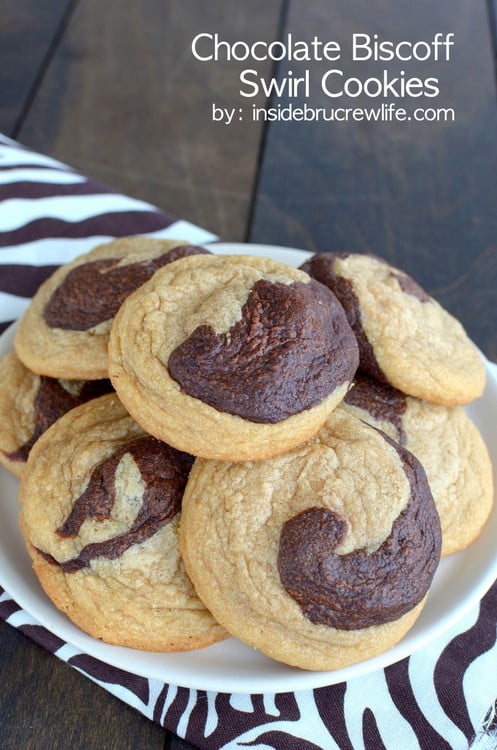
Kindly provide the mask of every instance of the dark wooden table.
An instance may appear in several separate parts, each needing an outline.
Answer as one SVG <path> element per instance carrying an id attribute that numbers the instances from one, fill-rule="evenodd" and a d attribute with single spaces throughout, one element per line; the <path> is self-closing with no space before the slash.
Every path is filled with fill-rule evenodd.
<path id="1" fill-rule="evenodd" d="M 92 177 L 213 231 L 225 240 L 278 244 L 320 251 L 333 249 L 376 252 L 409 272 L 461 321 L 488 357 L 497 360 L 497 132 L 494 7 L 483 0 L 442 2 L 397 0 L 250 0 L 131 0 L 100 2 L 96 0 L 20 0 L 2 3 L 0 49 L 0 131 L 68 163 Z M 189 748 L 187 743 L 165 732 L 0 621 L 0 748 L 15 748 L 120 748 Z M 277 104 L 329 108 L 345 104 L 322 93 L 319 82 L 326 69 L 340 67 L 346 77 L 368 78 L 387 68 L 391 75 L 439 78 L 440 95 L 435 98 L 411 99 L 407 106 L 445 108 L 432 122 L 253 122 L 249 116 L 253 105 Z M 345 51 L 341 62 L 200 62 L 191 53 L 191 40 L 200 32 L 216 33 L 227 41 L 286 40 L 289 32 L 298 40 L 338 40 Z M 398 62 L 350 61 L 350 35 L 361 32 L 392 40 L 432 40 L 436 33 L 455 35 L 450 61 Z M 312 85 L 309 98 L 240 97 L 239 73 L 249 66 L 263 77 L 310 74 Z M 212 105 L 244 110 L 230 125 L 211 120 Z M 382 100 L 359 96 L 344 103 L 353 107 L 378 107 Z"/>

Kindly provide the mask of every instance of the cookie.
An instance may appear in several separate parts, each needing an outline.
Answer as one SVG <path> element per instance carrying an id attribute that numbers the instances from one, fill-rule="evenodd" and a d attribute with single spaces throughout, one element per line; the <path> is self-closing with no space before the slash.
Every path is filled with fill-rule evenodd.
<path id="1" fill-rule="evenodd" d="M 312 277 L 329 286 L 341 301 L 359 344 L 361 370 L 411 396 L 450 406 L 467 404 L 482 394 L 485 383 L 485 371 L 482 358 L 460 323 L 423 290 L 411 277 L 379 258 L 368 255 L 340 253 L 322 253 L 314 256 L 302 266 Z"/>
<path id="2" fill-rule="evenodd" d="M 425 470 L 440 518 L 442 533 L 442 556 L 464 549 L 479 535 L 490 513 L 493 503 L 493 479 L 491 463 L 487 448 L 479 432 L 462 407 L 450 407 L 419 400 L 361 374 L 357 374 L 354 383 L 341 406 L 351 413 L 385 432 L 415 455 Z"/>
<path id="3" fill-rule="evenodd" d="M 75 380 L 60 380 L 38 375 L 25 368 L 14 352 L 9 352 L 0 362 L 0 463 L 17 477 L 21 477 L 31 448 L 43 432 L 61 416 L 72 408 L 112 390 L 110 380 L 79 381 Z"/>
<path id="4" fill-rule="evenodd" d="M 59 269 L 41 285 L 19 322 L 14 343 L 17 354 L 26 367 L 36 373 L 57 378 L 74 379 L 98 379 L 107 377 L 107 347 L 112 320 L 126 296 L 151 277 L 156 270 L 179 257 L 195 253 L 208 253 L 205 249 L 175 240 L 164 240 L 129 236 L 99 246 Z"/>
<path id="5" fill-rule="evenodd" d="M 392 647 L 408 630 L 419 615 L 440 558 L 440 523 L 425 474 L 417 459 L 382 433 L 339 408 L 333 412 L 315 438 L 285 454 L 256 462 L 225 462 L 196 459 L 183 499 L 180 541 L 184 562 L 198 594 L 219 622 L 231 633 L 272 658 L 309 670 L 333 670 L 371 657 Z"/>
<path id="6" fill-rule="evenodd" d="M 341 306 L 330 291 L 301 271 L 267 258 L 247 256 L 199 255 L 181 259 L 156 273 L 153 278 L 125 301 L 114 321 L 109 342 L 109 373 L 115 388 L 126 407 L 145 430 L 176 447 L 197 456 L 230 460 L 256 459 L 282 452 L 314 435 L 346 392 L 358 364 L 357 344 Z"/>
<path id="7" fill-rule="evenodd" d="M 84 631 L 109 643 L 147 650 L 176 651 L 203 647 L 226 637 L 225 631 L 218 625 L 199 600 L 184 570 L 178 543 L 178 528 L 182 495 L 193 459 L 146 434 L 125 411 L 115 394 L 109 394 L 78 407 L 61 418 L 41 436 L 32 449 L 21 484 L 20 495 L 22 506 L 20 524 L 34 568 L 44 590 L 58 608 Z"/>

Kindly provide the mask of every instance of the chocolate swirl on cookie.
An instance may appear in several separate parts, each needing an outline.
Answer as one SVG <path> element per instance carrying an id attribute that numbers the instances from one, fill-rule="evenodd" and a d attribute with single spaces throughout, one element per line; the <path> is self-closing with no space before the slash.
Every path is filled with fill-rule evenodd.
<path id="1" fill-rule="evenodd" d="M 341 276 L 335 271 L 335 260 L 340 259 L 345 259 L 351 255 L 350 253 L 330 253 L 318 253 L 302 265 L 301 269 L 331 289 L 343 305 L 347 318 L 355 334 L 359 347 L 361 369 L 380 382 L 388 383 L 388 379 L 382 371 L 378 362 L 372 345 L 368 339 L 362 325 L 360 303 L 351 280 Z M 432 299 L 409 275 L 390 266 L 388 262 L 375 255 L 368 253 L 368 257 L 373 258 L 387 268 L 392 268 L 389 276 L 396 279 L 402 292 L 417 299 L 424 304 Z"/>
<path id="2" fill-rule="evenodd" d="M 441 542 L 440 522 L 423 468 L 414 456 L 384 436 L 387 441 L 397 450 L 410 484 L 411 492 L 408 504 L 393 523 L 390 535 L 373 553 L 362 549 L 341 555 L 333 552 L 347 534 L 347 521 L 331 510 L 321 507 L 311 507 L 286 522 L 281 531 L 278 559 L 278 568 L 281 581 L 288 594 L 298 602 L 304 614 L 311 622 L 344 630 L 355 630 L 396 620 L 416 606 L 424 597 L 430 585 L 439 561 Z"/>
<path id="3" fill-rule="evenodd" d="M 349 404 L 365 411 L 378 421 L 389 421 L 397 431 L 397 438 L 400 445 L 405 446 L 406 442 L 406 436 L 402 421 L 403 416 L 407 407 L 407 399 L 405 394 L 389 385 L 377 381 L 361 373 L 356 373 L 353 386 L 346 395 L 344 401 Z"/>
<path id="4" fill-rule="evenodd" d="M 141 507 L 129 529 L 113 538 L 100 542 L 87 544 L 75 558 L 60 563 L 48 554 L 38 550 L 46 560 L 61 567 L 64 572 L 71 573 L 86 567 L 97 557 L 116 559 L 133 545 L 142 543 L 154 535 L 160 528 L 173 519 L 180 510 L 182 497 L 193 458 L 150 436 L 144 436 L 124 445 L 110 457 L 95 467 L 91 475 L 87 488 L 76 500 L 70 514 L 56 532 L 61 537 L 76 537 L 85 521 L 94 518 L 101 522 L 109 518 L 116 499 L 115 473 L 124 454 L 130 454 L 137 465 L 145 485 Z"/>
<path id="5" fill-rule="evenodd" d="M 186 245 L 174 248 L 160 256 L 134 263 L 121 264 L 122 258 L 101 259 L 75 266 L 65 277 L 61 283 L 53 292 L 44 309 L 43 315 L 48 326 L 52 328 L 60 328 L 65 330 L 86 331 L 114 317 L 122 303 L 129 294 L 148 280 L 160 268 L 180 258 L 197 254 L 209 254 L 208 250 L 195 246 Z"/>
<path id="6" fill-rule="evenodd" d="M 359 348 L 361 368 L 373 377 L 382 382 L 388 382 L 377 361 L 373 348 L 366 335 L 362 325 L 360 304 L 351 281 L 336 274 L 334 270 L 334 263 L 336 259 L 348 257 L 349 253 L 322 253 L 314 256 L 300 268 L 333 291 L 343 306 L 346 316 L 356 338 Z"/>
<path id="7" fill-rule="evenodd" d="M 35 424 L 33 433 L 28 441 L 14 452 L 6 454 L 11 461 L 27 461 L 31 449 L 36 441 L 54 422 L 71 409 L 92 399 L 113 391 L 110 380 L 106 379 L 91 381 L 72 381 L 73 392 L 69 391 L 58 379 L 41 376 L 39 389 L 34 401 L 34 420 Z"/>
<path id="8" fill-rule="evenodd" d="M 317 405 L 340 386 L 352 379 L 358 364 L 357 344 L 341 306 L 329 289 L 315 281 L 286 284 L 260 280 L 254 284 L 242 311 L 241 319 L 225 333 L 218 333 L 209 325 L 200 326 L 169 355 L 168 372 L 186 394 L 199 399 L 220 411 L 235 415 L 256 423 L 275 423 Z"/>

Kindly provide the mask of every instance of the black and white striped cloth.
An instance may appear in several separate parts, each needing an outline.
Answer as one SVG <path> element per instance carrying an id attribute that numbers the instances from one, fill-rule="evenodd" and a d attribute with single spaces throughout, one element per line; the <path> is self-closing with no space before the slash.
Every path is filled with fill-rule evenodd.
<path id="1" fill-rule="evenodd" d="M 217 239 L 214 235 L 186 221 L 180 221 L 145 202 L 119 194 L 49 157 L 24 148 L 0 134 L 0 330 L 19 317 L 39 284 L 52 273 L 56 266 L 90 250 L 98 244 L 120 236 L 138 234 L 152 237 L 185 239 L 193 243 L 204 243 Z"/>
<path id="2" fill-rule="evenodd" d="M 391 666 L 338 685 L 293 693 L 256 695 L 211 693 L 170 685 L 126 672 L 95 659 L 50 633 L 16 603 L 9 593 L 0 589 L 0 617 L 144 715 L 204 750 L 235 750 L 244 748 L 294 750 L 467 750 L 495 750 L 497 746 L 497 725 L 492 711 L 497 694 L 497 584 L 493 585 L 480 604 L 467 614 L 457 625 L 414 655 Z M 0 331 L 21 314 L 38 285 L 60 264 L 113 237 L 136 234 L 158 237 L 181 237 L 193 243 L 203 243 L 216 239 L 213 235 L 185 221 L 179 221 L 146 203 L 115 193 L 51 158 L 33 152 L 0 135 Z"/>

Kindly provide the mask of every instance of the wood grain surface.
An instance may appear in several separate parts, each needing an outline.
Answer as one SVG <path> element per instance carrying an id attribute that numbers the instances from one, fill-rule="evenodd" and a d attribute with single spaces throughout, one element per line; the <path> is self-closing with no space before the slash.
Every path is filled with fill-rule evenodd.
<path id="1" fill-rule="evenodd" d="M 364 28 L 384 39 L 432 39 L 435 32 L 454 32 L 457 42 L 452 60 L 446 64 L 425 62 L 403 67 L 408 75 L 439 76 L 441 92 L 435 106 L 455 108 L 454 123 L 327 123 L 316 125 L 301 123 L 277 123 L 269 129 L 250 237 L 251 241 L 276 243 L 318 251 L 341 250 L 374 252 L 413 274 L 424 287 L 461 320 L 480 347 L 492 358 L 497 359 L 497 329 L 489 313 L 497 300 L 497 214 L 494 203 L 497 192 L 497 118 L 494 69 L 486 3 L 480 2 L 469 4 L 464 0 L 435 4 L 428 0 L 402 4 L 402 14 L 395 0 L 377 2 L 375 14 L 367 0 L 357 0 L 352 9 L 347 0 L 334 1 L 332 32 L 345 48 L 353 32 Z M 315 0 L 311 14 L 303 3 L 291 3 L 287 29 L 307 39 L 320 33 L 330 8 L 327 0 Z M 376 76 L 385 64 L 357 63 L 342 66 L 346 75 Z M 330 101 L 316 86 L 311 105 L 330 108 Z M 374 99 L 357 98 L 357 106 L 377 106 Z M 400 65 L 388 64 L 388 70 L 400 72 Z M 293 65 L 294 75 L 300 74 L 297 65 Z"/>
<path id="2" fill-rule="evenodd" d="M 493 2 L 453 0 L 449 3 L 349 0 L 253 0 L 249 3 L 226 0 L 110 0 L 104 3 L 93 0 L 20 0 L 2 5 L 0 57 L 0 129 L 31 147 L 61 159 L 94 178 L 207 228 L 228 241 L 246 240 L 318 250 L 374 251 L 408 271 L 461 320 L 488 357 L 497 360 L 497 332 L 493 312 L 497 306 L 497 121 L 495 75 L 495 10 Z M 454 108 L 455 122 L 423 123 L 267 123 L 236 120 L 229 126 L 211 121 L 210 106 L 232 107 L 239 103 L 239 73 L 246 63 L 201 63 L 192 57 L 190 45 L 196 32 L 217 32 L 228 41 L 284 39 L 289 32 L 299 39 L 338 39 L 346 50 L 352 32 L 363 31 L 394 39 L 429 39 L 437 32 L 454 32 L 457 44 L 450 64 L 422 63 L 409 68 L 417 76 L 439 75 L 442 89 L 435 106 Z M 96 748 L 188 750 L 192 746 L 164 731 L 0 620 L 0 750 Z M 340 65 L 347 75 L 377 75 L 378 63 L 348 64 L 345 56 Z M 318 82 L 330 63 L 291 64 L 295 77 L 308 67 L 312 81 Z M 261 76 L 286 75 L 289 64 L 265 62 L 255 66 Z M 330 100 L 315 85 L 307 102 L 314 107 L 330 107 Z M 372 101 L 359 96 L 353 104 L 367 107 Z M 270 104 L 261 92 L 251 103 Z"/>
<path id="3" fill-rule="evenodd" d="M 16 0 L 16 2 L 3 2 L 1 6 L 0 23 L 0 131 L 15 136 L 19 131 L 40 86 L 58 40 L 63 33 L 73 2 L 69 0 L 52 0 L 48 3 L 37 3 L 32 0 Z"/>
<path id="4" fill-rule="evenodd" d="M 4 750 L 70 749 L 101 750 L 108 748 L 121 748 L 125 750 L 158 750 L 167 747 L 164 730 L 137 712 L 37 645 L 27 637 L 4 622 L 0 620 L 0 662 L 2 666 L 2 680 L 0 686 L 0 747 Z"/>
<path id="5" fill-rule="evenodd" d="M 23 142 L 84 170 L 87 174 L 128 194 L 147 200 L 171 213 L 184 217 L 231 241 L 244 238 L 262 130 L 236 118 L 231 127 L 211 120 L 211 105 L 232 107 L 238 96 L 238 77 L 244 63 L 219 64 L 198 62 L 191 53 L 191 41 L 200 31 L 217 31 L 223 39 L 272 39 L 278 32 L 281 1 L 253 0 L 249 3 L 203 2 L 199 0 L 175 0 L 165 3 L 154 0 L 128 0 L 102 3 L 98 0 L 79 0 L 19 136 Z M 259 63 L 260 75 L 269 73 L 271 63 Z"/>

